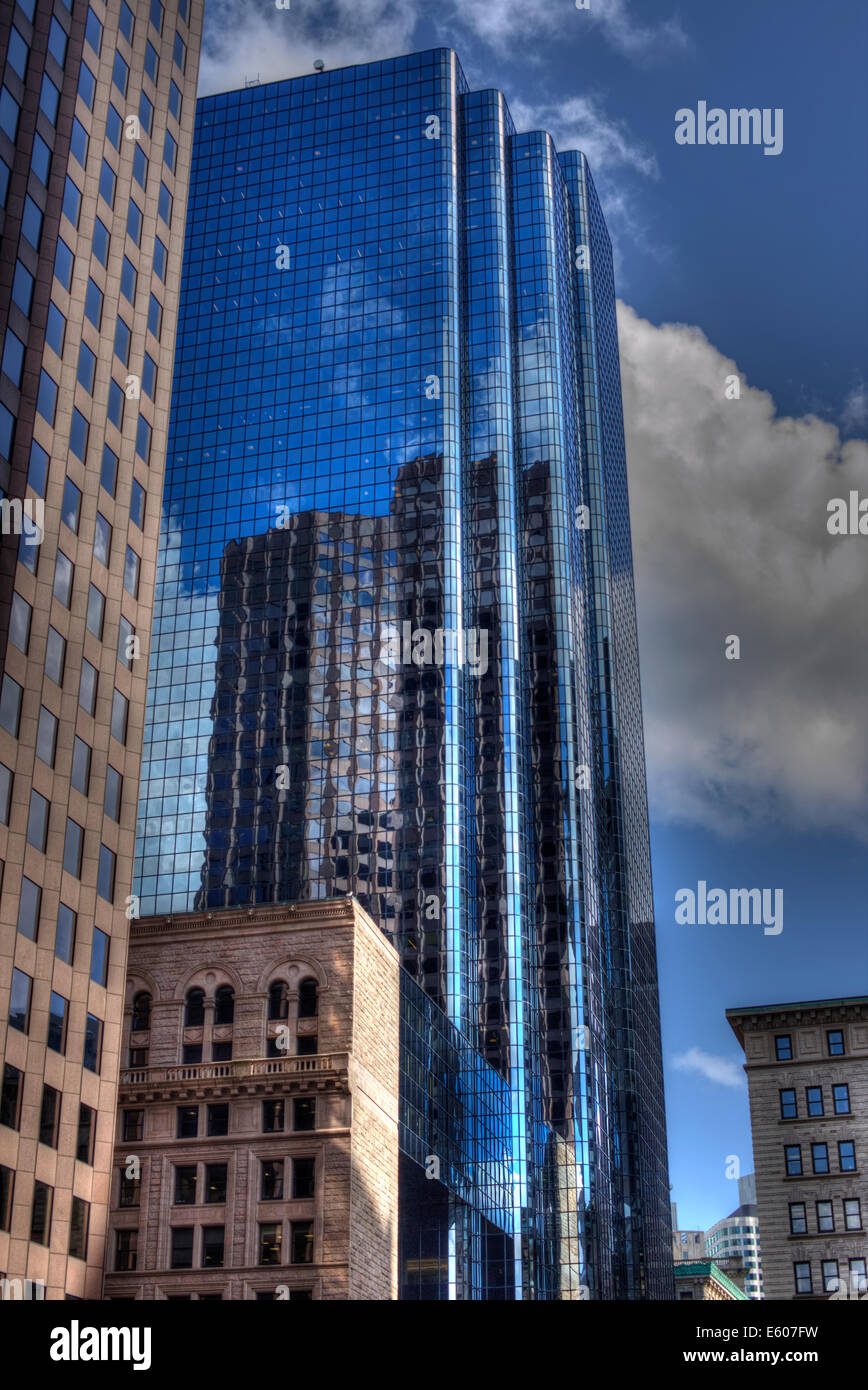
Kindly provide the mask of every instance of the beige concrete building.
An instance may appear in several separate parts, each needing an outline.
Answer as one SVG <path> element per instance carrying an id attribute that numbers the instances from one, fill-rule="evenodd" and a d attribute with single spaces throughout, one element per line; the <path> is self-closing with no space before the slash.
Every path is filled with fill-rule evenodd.
<path id="1" fill-rule="evenodd" d="M 743 1291 L 714 1261 L 677 1262 L 675 1268 L 675 1280 L 676 1300 L 714 1301 L 747 1301 L 747 1296 Z"/>
<path id="2" fill-rule="evenodd" d="M 399 970 L 397 952 L 353 898 L 146 919 L 132 926 L 114 1171 L 105 1292 L 106 1298 L 385 1300 L 397 1297 Z"/>
<path id="3" fill-rule="evenodd" d="M 749 1088 L 764 1297 L 775 1300 L 857 1297 L 868 1290 L 868 1235 L 864 1226 L 868 1209 L 868 996 L 729 1009 L 726 1015 L 745 1053 Z"/>
<path id="4" fill-rule="evenodd" d="M 120 1044 L 136 813 L 158 531 L 204 0 L 21 1 L 0 7 L 0 58 L 4 95 L 0 135 L 0 326 L 6 366 L 0 376 L 0 488 L 9 502 L 0 554 L 0 862 L 0 1043 L 3 1098 L 0 1120 L 0 1272 L 44 1282 L 48 1298 L 100 1296 Z M 16 534 L 24 505 L 43 522 Z"/>

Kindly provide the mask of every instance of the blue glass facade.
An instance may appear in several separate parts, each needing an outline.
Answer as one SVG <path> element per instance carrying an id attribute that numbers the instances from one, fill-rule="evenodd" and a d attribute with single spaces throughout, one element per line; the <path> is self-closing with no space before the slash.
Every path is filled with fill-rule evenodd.
<path id="1" fill-rule="evenodd" d="M 502 94 L 470 91 L 452 51 L 434 51 L 205 98 L 198 104 L 151 662 L 135 888 L 144 914 L 355 894 L 397 945 L 405 968 L 404 1109 L 402 1199 L 402 1289 L 406 1297 L 671 1298 L 667 1172 L 641 711 L 611 249 L 585 157 L 558 153 L 546 133 L 516 134 Z M 449 1142 L 437 1146 L 431 1109 L 451 1115 Z M 436 1058 L 424 1110 L 419 1089 L 427 1057 Z M 429 1155 L 439 1158 L 440 1180 L 423 1172 Z"/>

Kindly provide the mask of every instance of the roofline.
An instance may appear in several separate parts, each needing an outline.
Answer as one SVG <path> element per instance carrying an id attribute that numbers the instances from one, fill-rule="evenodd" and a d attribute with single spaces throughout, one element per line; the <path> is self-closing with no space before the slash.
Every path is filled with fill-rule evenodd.
<path id="1" fill-rule="evenodd" d="M 797 1000 L 773 1004 L 749 1006 L 741 1006 L 727 1009 L 725 1013 L 727 1018 L 748 1016 L 754 1014 L 781 1012 L 803 1009 L 837 1006 L 862 1005 L 868 1005 L 868 995 L 812 1000 Z"/>

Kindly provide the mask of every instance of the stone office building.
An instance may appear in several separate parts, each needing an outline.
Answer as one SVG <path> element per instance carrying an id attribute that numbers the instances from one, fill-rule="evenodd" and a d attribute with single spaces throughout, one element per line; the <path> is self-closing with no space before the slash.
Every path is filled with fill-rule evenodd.
<path id="1" fill-rule="evenodd" d="M 729 1009 L 726 1016 L 745 1052 L 749 1092 L 765 1299 L 776 1300 L 858 1297 L 868 1292 L 868 1235 L 865 1228 L 868 1194 L 865 1165 L 868 1148 L 868 996 Z"/>
<path id="2" fill-rule="evenodd" d="M 132 926 L 120 1091 L 105 1287 L 108 1299 L 387 1300 L 397 1297 L 399 964 L 395 949 L 353 898 L 146 919 Z"/>

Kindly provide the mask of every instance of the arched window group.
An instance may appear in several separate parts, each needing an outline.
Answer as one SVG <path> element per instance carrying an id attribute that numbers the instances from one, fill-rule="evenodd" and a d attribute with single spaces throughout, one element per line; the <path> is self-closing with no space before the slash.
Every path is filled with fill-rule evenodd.
<path id="1" fill-rule="evenodd" d="M 214 1025 L 232 1024 L 234 1020 L 234 989 L 229 985 L 222 985 L 216 990 L 214 998 Z M 205 1019 L 205 990 L 195 987 L 186 993 L 184 1027 L 203 1026 Z"/>
<path id="2" fill-rule="evenodd" d="M 268 1021 L 287 1019 L 289 1015 L 289 986 L 284 980 L 277 980 L 270 984 L 268 998 Z M 317 1016 L 318 1006 L 318 983 L 313 977 L 307 977 L 300 982 L 298 989 L 298 1018 L 312 1018 Z"/>

